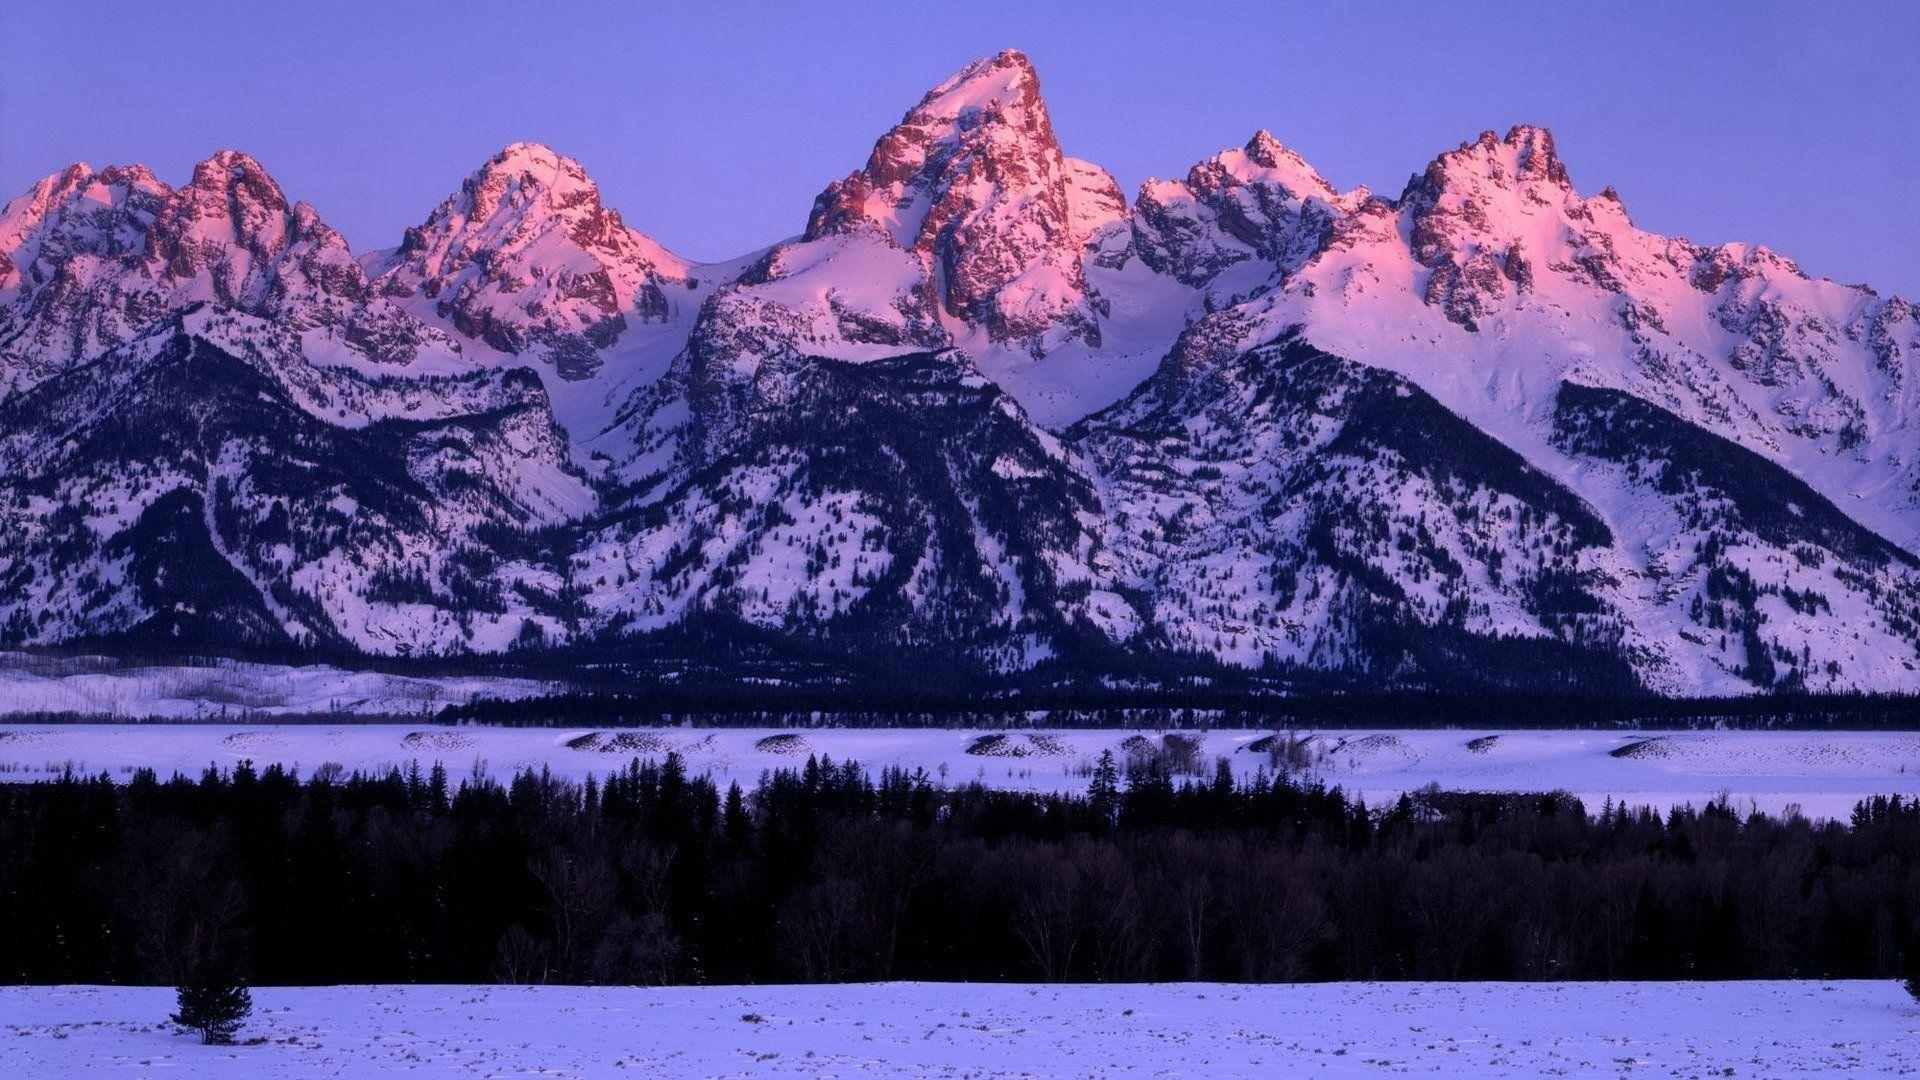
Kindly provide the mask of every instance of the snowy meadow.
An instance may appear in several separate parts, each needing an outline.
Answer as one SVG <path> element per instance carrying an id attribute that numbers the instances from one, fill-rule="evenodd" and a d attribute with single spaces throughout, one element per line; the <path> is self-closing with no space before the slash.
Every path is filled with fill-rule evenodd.
<path id="1" fill-rule="evenodd" d="M 247 761 L 311 772 L 327 763 L 368 774 L 439 763 L 457 778 L 479 772 L 501 780 L 528 769 L 578 781 L 625 768 L 629 761 L 679 753 L 690 772 L 752 787 L 765 770 L 801 764 L 811 755 L 857 761 L 870 768 L 924 769 L 936 783 L 1040 792 L 1085 791 L 1093 765 L 1104 750 L 1120 759 L 1174 745 L 1195 775 L 1211 774 L 1218 760 L 1227 760 L 1238 776 L 1285 767 L 1378 805 L 1432 784 L 1449 791 L 1514 793 L 1565 791 L 1597 811 L 1607 802 L 1667 809 L 1725 797 L 1737 809 L 1780 814 L 1796 808 L 1810 817 L 1846 818 L 1856 801 L 1876 795 L 1920 795 L 1920 732 L 1603 732 L 1587 730 L 1336 730 L 1277 733 L 1260 731 L 1048 730 L 681 728 L 638 729 L 453 727 L 419 724 L 275 725 L 259 724 L 146 724 L 0 725 L 0 780 L 46 779 L 71 770 L 125 779 L 137 768 L 190 775 Z M 1286 762 L 1276 761 L 1276 744 L 1291 739 Z"/>
<path id="2" fill-rule="evenodd" d="M 256 991 L 257 1012 L 242 1046 L 200 1046 L 159 1021 L 172 1002 L 166 988 L 82 987 L 0 989 L 0 1029 L 8 1075 L 25 1080 L 83 1077 L 113 1080 L 173 1075 L 219 1080 L 343 1076 L 367 1080 L 419 1076 L 568 1077 L 1327 1077 L 1709 1077 L 1902 1076 L 1920 1069 L 1920 1010 L 1890 982 L 1723 982 L 1719 983 L 1184 985 L 1027 986 L 914 983 L 657 989 L 469 986 L 267 988 Z"/>

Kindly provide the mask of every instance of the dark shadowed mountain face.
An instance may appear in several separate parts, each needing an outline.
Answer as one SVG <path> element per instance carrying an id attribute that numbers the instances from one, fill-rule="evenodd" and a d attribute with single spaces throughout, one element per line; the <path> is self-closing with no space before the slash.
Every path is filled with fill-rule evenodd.
<path id="1" fill-rule="evenodd" d="M 566 633 L 575 628 L 560 614 L 565 560 L 533 556 L 533 534 L 591 506 L 584 481 L 569 469 L 537 379 L 518 369 L 386 385 L 274 351 L 275 332 L 257 322 L 196 309 L 97 360 L 62 373 L 0 404 L 0 471 L 9 543 L 0 557 L 8 592 L 0 633 L 11 644 L 78 639 L 215 649 L 300 645 L 405 653 L 456 646 L 501 649 L 528 634 Z"/>
<path id="2" fill-rule="evenodd" d="M 1710 247 L 1637 229 L 1612 189 L 1584 196 L 1545 128 L 1488 132 L 1434 158 L 1396 195 L 1340 190 L 1267 131 L 1126 197 L 1101 168 L 1067 155 L 1027 58 L 1009 51 L 968 65 L 935 87 L 795 221 L 797 236 L 725 264 L 695 265 L 670 253 L 605 204 L 582 165 L 538 144 L 514 143 L 483 164 L 389 250 L 358 254 L 246 154 L 220 151 L 175 189 L 140 166 L 71 166 L 0 208 L 0 644 L 393 656 L 549 650 L 551 659 L 662 656 L 694 639 L 707 672 L 784 650 L 834 672 L 1105 679 L 1108 686 L 1252 675 L 1271 685 L 1711 694 L 1767 689 L 1920 691 L 1920 318 L 1907 300 L 1804 276 L 1790 260 L 1753 244 Z"/>
<path id="3" fill-rule="evenodd" d="M 1500 686 L 1546 659 L 1562 689 L 1632 686 L 1622 649 L 1623 628 L 1599 562 L 1614 540 L 1608 526 L 1579 496 L 1397 375 L 1343 361 L 1290 336 L 1198 371 L 1163 370 L 1126 401 L 1075 429 L 1077 440 L 1099 464 L 1116 510 L 1112 533 L 1125 582 L 1150 600 L 1152 620 L 1177 646 L 1243 660 L 1343 671 L 1369 681 L 1466 679 Z"/>
<path id="4" fill-rule="evenodd" d="M 659 500 L 617 513 L 580 551 L 575 574 L 587 583 L 590 605 L 629 627 L 661 629 L 695 611 L 718 612 L 791 634 L 829 638 L 866 652 L 908 652 L 921 645 L 949 649 L 994 669 L 1019 669 L 1062 650 L 1082 634 L 1099 635 L 1091 623 L 1133 618 L 1124 598 L 1096 589 L 1104 556 L 1101 505 L 1092 481 L 1054 437 L 1032 425 L 1013 401 L 953 354 L 922 353 L 857 364 L 806 356 L 783 361 L 777 394 L 735 404 L 738 421 L 726 448 L 692 467 L 686 480 Z"/>

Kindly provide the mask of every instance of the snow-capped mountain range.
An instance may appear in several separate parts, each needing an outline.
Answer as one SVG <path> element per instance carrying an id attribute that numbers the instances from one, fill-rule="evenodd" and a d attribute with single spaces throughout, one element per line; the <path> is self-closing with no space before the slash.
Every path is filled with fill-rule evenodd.
<path id="1" fill-rule="evenodd" d="M 1636 229 L 1613 189 L 1581 195 L 1543 127 L 1488 132 L 1436 157 L 1395 196 L 1337 189 L 1267 131 L 1128 198 L 1102 168 L 1062 153 L 1029 61 L 1010 50 L 954 73 L 879 139 L 865 165 L 822 190 L 796 237 L 724 264 L 693 265 L 626 223 L 578 163 L 536 143 L 507 145 L 389 250 L 359 254 L 245 153 L 220 151 L 174 189 L 141 166 L 67 167 L 0 209 L 0 644 L 428 655 L 589 644 L 618 656 L 684 626 L 731 627 L 756 644 L 868 664 L 1129 679 L 1246 673 L 1281 684 L 1728 693 L 1772 689 L 1920 691 L 1920 319 L 1910 301 L 1806 276 L 1787 258 L 1751 244 L 1709 247 Z"/>

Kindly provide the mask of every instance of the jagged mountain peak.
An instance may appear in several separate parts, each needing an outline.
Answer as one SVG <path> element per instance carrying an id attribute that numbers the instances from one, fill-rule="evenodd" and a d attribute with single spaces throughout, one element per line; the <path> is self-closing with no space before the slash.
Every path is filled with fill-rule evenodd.
<path id="1" fill-rule="evenodd" d="M 96 173 L 91 164 L 83 160 L 74 162 L 62 170 L 49 174 L 38 181 L 20 201 L 43 207 L 68 197 L 96 178 Z"/>
<path id="2" fill-rule="evenodd" d="M 153 171 L 144 164 L 132 163 L 110 165 L 100 170 L 98 175 L 102 182 L 153 191 L 163 191 L 170 190 L 169 186 L 159 179 Z"/>
<path id="3" fill-rule="evenodd" d="M 197 163 L 193 170 L 189 186 L 197 188 L 220 189 L 243 189 L 265 198 L 271 198 L 286 203 L 285 195 L 266 167 L 250 154 L 236 149 L 220 149 Z"/>
<path id="4" fill-rule="evenodd" d="M 71 198 L 94 185 L 116 186 L 159 194 L 169 194 L 173 189 L 157 177 L 147 166 L 140 164 L 113 164 L 97 170 L 88 161 L 80 160 L 43 177 L 24 193 L 7 204 L 9 218 L 26 213 L 44 213 L 58 203 Z"/>
<path id="5" fill-rule="evenodd" d="M 523 215 L 544 208 L 579 218 L 615 213 L 603 206 L 598 185 L 577 160 L 560 154 L 541 142 L 513 142 L 491 157 L 464 182 L 462 190 L 470 196 L 465 209 L 471 220 L 487 220 L 504 209 Z"/>
<path id="6" fill-rule="evenodd" d="M 62 169 L 45 177 L 35 185 L 36 190 L 43 188 L 50 191 L 59 190 L 69 190 L 94 173 L 92 165 L 84 160 L 79 160 Z"/>
<path id="7" fill-rule="evenodd" d="M 689 265 L 643 234 L 625 227 L 617 211 L 604 205 L 599 187 L 581 163 L 541 143 L 523 141 L 509 144 L 464 179 L 459 190 L 439 205 L 421 226 L 410 229 L 398 255 L 402 257 L 434 231 L 461 231 L 470 244 L 510 239 L 501 232 L 559 229 L 579 246 L 600 248 L 615 256 L 644 258 L 652 267 L 676 275 Z"/>
<path id="8" fill-rule="evenodd" d="M 809 239 L 862 226 L 878 226 L 903 247 L 917 247 L 929 239 L 928 230 L 941 222 L 932 205 L 941 189 L 960 181 L 1016 190 L 1044 186 L 1060 172 L 1061 154 L 1040 91 L 1038 76 L 1023 54 L 1010 50 L 969 63 L 931 91 L 874 145 L 864 169 L 830 186 L 817 200 L 807 234 Z"/>
<path id="9" fill-rule="evenodd" d="M 1337 197 L 1336 189 L 1300 154 L 1283 144 L 1267 128 L 1258 130 L 1238 152 L 1226 151 L 1213 160 L 1243 180 L 1253 179 L 1258 171 L 1263 174 L 1259 178 L 1279 183 L 1302 197 L 1312 195 L 1331 200 Z"/>
<path id="10" fill-rule="evenodd" d="M 541 352 L 565 379 L 584 379 L 600 369 L 599 351 L 617 342 L 630 322 L 665 322 L 673 310 L 665 286 L 686 284 L 692 265 L 624 222 L 618 212 L 604 204 L 598 186 L 579 162 L 537 142 L 514 142 L 487 160 L 419 225 L 408 229 L 403 241 L 376 274 L 379 292 L 399 299 L 422 297 L 434 316 L 449 320 L 459 331 L 505 353 Z"/>
<path id="11" fill-rule="evenodd" d="M 564 164 L 577 166 L 577 162 L 562 155 L 547 144 L 536 140 L 518 140 L 507 144 L 490 160 L 489 165 L 501 165 L 524 164 L 558 167 Z"/>
<path id="12" fill-rule="evenodd" d="M 48 178 L 0 211 L 0 384 L 23 388 L 138 336 L 147 328 L 196 303 L 213 302 L 316 334 L 315 348 L 333 358 L 405 364 L 429 342 L 458 347 L 370 293 L 367 279 L 342 237 L 307 203 L 292 203 L 260 161 L 239 150 L 222 150 L 197 163 L 187 184 L 171 188 L 143 165 L 112 166 L 96 172 L 82 162 Z"/>
<path id="13" fill-rule="evenodd" d="M 1730 242 L 1713 247 L 1707 254 L 1713 264 L 1730 269 L 1732 276 L 1778 276 L 1806 280 L 1808 276 L 1796 261 L 1764 245 L 1745 242 Z"/>
<path id="14" fill-rule="evenodd" d="M 1546 127 L 1528 124 L 1511 126 L 1503 138 L 1490 129 L 1482 132 L 1478 137 L 1436 157 L 1423 173 L 1411 180 L 1403 200 L 1412 201 L 1436 198 L 1443 192 L 1456 187 L 1488 185 L 1510 191 L 1531 184 L 1545 184 L 1572 193 L 1571 178 L 1558 153 L 1554 137 Z"/>
<path id="15" fill-rule="evenodd" d="M 1036 353 L 1045 351 L 1048 332 L 1061 328 L 1066 339 L 1098 340 L 1098 327 L 1082 266 L 1082 249 L 1091 234 L 1116 217 L 1124 203 L 1110 177 L 1096 167 L 1063 156 L 1041 95 L 1038 76 L 1023 54 L 1011 50 L 971 63 L 940 84 L 875 144 L 865 168 L 831 184 L 816 200 L 805 235 L 807 241 L 845 233 L 874 233 L 922 258 L 942 286 L 941 307 L 951 318 L 983 328 L 994 342 L 1027 342 Z"/>
<path id="16" fill-rule="evenodd" d="M 172 189 L 143 165 L 110 165 L 98 171 L 87 161 L 76 161 L 65 168 L 44 176 L 25 192 L 0 207 L 0 256 L 10 252 L 26 232 L 77 199 L 94 206 L 110 205 L 131 191 L 158 196 L 171 195 Z M 90 209 L 87 204 L 77 209 Z"/>
<path id="17" fill-rule="evenodd" d="M 1269 129 L 1263 127 L 1257 130 L 1245 145 L 1243 149 L 1248 156 L 1264 166 L 1273 167 L 1281 155 L 1291 153 Z"/>
<path id="18" fill-rule="evenodd" d="M 325 228 L 310 206 L 298 215 L 279 184 L 255 158 L 239 150 L 221 150 L 196 164 L 188 184 L 176 190 L 155 222 L 156 246 L 168 254 L 169 271 L 184 277 L 224 260 L 206 245 L 236 246 L 257 256 L 270 257 L 301 238 L 301 228 Z M 237 279 L 229 276 L 223 285 L 237 285 Z"/>
<path id="19" fill-rule="evenodd" d="M 1030 107 L 1040 104 L 1038 74 L 1025 54 L 1017 49 L 1006 49 L 992 56 L 971 61 L 928 93 L 913 114 L 959 118 L 968 110 L 1006 109 L 1010 107 Z"/>
<path id="20" fill-rule="evenodd" d="M 1192 167 L 1184 180 L 1148 180 L 1135 201 L 1134 247 L 1149 266 L 1196 287 L 1213 283 L 1228 267 L 1243 266 L 1226 291 L 1231 293 L 1295 269 L 1322 246 L 1339 215 L 1368 196 L 1363 188 L 1343 196 L 1309 163 L 1263 127 L 1242 146 L 1229 148 Z"/>
<path id="21" fill-rule="evenodd" d="M 1557 153 L 1553 135 L 1550 130 L 1542 126 L 1524 124 L 1511 127 L 1502 141 L 1502 145 L 1515 148 L 1519 175 L 1525 179 L 1543 179 L 1562 184 L 1571 183 L 1566 170 Z"/>

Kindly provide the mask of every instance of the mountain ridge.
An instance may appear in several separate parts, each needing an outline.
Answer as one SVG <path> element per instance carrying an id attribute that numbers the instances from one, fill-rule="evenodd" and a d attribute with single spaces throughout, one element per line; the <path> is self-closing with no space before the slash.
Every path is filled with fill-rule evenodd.
<path id="1" fill-rule="evenodd" d="M 1756 244 L 1705 246 L 1636 229 L 1614 190 L 1581 196 L 1547 128 L 1521 124 L 1441 152 L 1394 197 L 1335 187 L 1267 130 L 1127 197 L 1105 172 L 1062 151 L 1030 61 L 1009 49 L 944 79 L 877 141 L 865 165 L 823 189 L 795 237 L 727 264 L 693 264 L 626 223 L 579 163 L 537 143 L 510 143 L 389 249 L 360 255 L 243 152 L 220 151 L 174 189 L 140 166 L 63 169 L 0 209 L 0 409 L 10 416 L 10 543 L 0 569 L 23 599 L 0 616 L 7 645 L 119 640 L 135 630 L 188 644 L 215 631 L 194 613 L 221 604 L 250 640 L 322 643 L 370 654 L 483 653 L 591 642 L 612 650 L 690 622 L 732 622 L 822 653 L 940 657 L 987 672 L 1047 671 L 1111 679 L 1149 670 L 1334 682 L 1352 687 L 1547 686 L 1679 694 L 1920 689 L 1919 320 L 1910 301 L 1816 278 Z M 195 551 L 221 596 L 170 592 L 166 550 Z M 183 386 L 226 402 L 228 417 L 185 406 Z M 158 466 L 127 471 L 107 430 Z M 297 523 L 328 542 L 262 544 Z M 370 488 L 353 471 L 379 458 L 396 470 Z M 377 503 L 384 538 L 352 524 Z"/>

